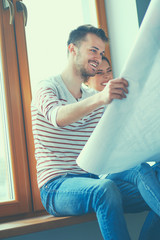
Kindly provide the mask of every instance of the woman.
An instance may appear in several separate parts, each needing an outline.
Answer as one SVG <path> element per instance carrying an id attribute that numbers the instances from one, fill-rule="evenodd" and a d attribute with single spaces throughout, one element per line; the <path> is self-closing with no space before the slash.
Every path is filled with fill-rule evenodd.
<path id="1" fill-rule="evenodd" d="M 102 63 L 101 63 L 95 76 L 94 77 L 90 77 L 85 83 L 86 86 L 87 84 L 87 86 L 92 88 L 98 91 L 102 91 L 106 85 L 109 80 L 113 79 L 112 69 L 109 61 L 104 55 L 102 58 Z"/>

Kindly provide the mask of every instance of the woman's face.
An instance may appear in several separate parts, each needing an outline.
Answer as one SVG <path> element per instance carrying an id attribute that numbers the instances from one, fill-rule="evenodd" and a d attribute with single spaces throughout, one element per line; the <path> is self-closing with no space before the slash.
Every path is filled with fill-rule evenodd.
<path id="1" fill-rule="evenodd" d="M 98 91 L 102 91 L 106 85 L 109 80 L 113 79 L 113 76 L 111 67 L 107 61 L 105 60 L 103 60 L 101 64 L 100 64 L 98 68 L 95 76 L 94 77 L 90 77 L 87 82 L 86 85 L 90 86 L 89 87 L 93 88 Z"/>

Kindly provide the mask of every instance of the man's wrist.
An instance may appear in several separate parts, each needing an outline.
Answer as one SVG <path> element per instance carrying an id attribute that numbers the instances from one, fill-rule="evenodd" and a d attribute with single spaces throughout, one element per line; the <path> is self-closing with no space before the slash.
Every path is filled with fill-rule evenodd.
<path id="1" fill-rule="evenodd" d="M 98 96 L 96 96 L 97 98 L 97 102 L 99 105 L 100 106 L 106 105 L 106 102 L 104 100 L 104 96 L 102 92 L 103 91 L 100 92 L 96 94 Z"/>

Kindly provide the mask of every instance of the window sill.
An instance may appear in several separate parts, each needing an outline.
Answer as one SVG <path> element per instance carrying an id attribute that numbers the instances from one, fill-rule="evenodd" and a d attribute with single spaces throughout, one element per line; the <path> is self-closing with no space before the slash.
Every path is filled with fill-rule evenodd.
<path id="1" fill-rule="evenodd" d="M 81 216 L 76 216 L 60 217 L 56 217 L 46 214 L 48 215 L 46 215 L 24 219 L 14 221 L 3 223 L 0 224 L 0 239 L 5 238 L 11 237 L 28 234 L 31 233 L 38 232 L 46 230 L 58 228 L 82 223 L 96 220 L 96 218 L 95 214 L 88 214 Z"/>

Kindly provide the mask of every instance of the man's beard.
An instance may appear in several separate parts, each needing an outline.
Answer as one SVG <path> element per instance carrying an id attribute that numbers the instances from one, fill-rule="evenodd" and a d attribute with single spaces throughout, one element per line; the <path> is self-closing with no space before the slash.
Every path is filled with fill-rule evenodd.
<path id="1" fill-rule="evenodd" d="M 85 68 L 81 67 L 80 70 L 81 76 L 85 83 L 87 81 L 89 77 L 91 77 L 95 76 L 94 72 L 92 75 L 89 71 L 88 73 L 87 70 Z"/>
<path id="2" fill-rule="evenodd" d="M 89 77 L 91 77 L 95 76 L 96 73 L 92 73 L 88 71 L 87 70 L 87 69 L 83 66 L 84 65 L 79 62 L 79 58 L 80 60 L 81 58 L 80 52 L 77 56 L 77 71 L 79 71 L 79 74 L 80 72 L 82 78 L 84 81 L 85 83 L 87 81 Z"/>

